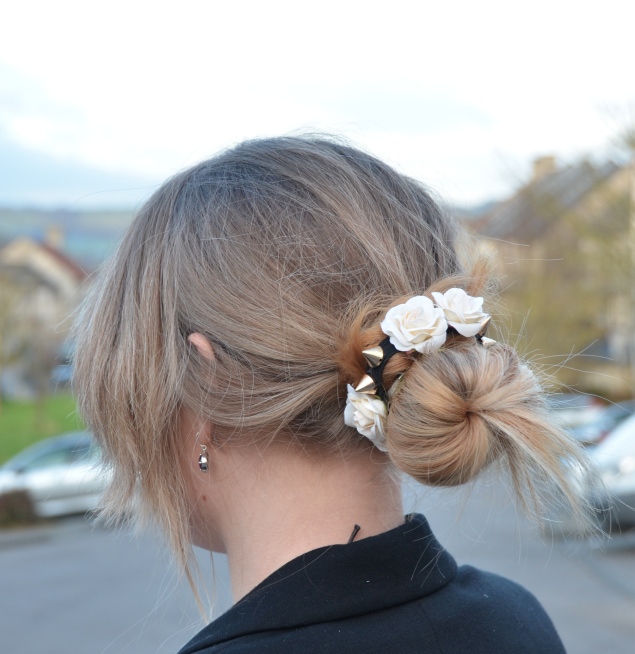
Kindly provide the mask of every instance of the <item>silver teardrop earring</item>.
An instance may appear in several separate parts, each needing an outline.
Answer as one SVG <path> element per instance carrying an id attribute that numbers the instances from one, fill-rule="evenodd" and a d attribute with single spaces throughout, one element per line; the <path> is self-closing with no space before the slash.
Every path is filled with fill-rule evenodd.
<path id="1" fill-rule="evenodd" d="M 208 465 L 207 446 L 200 444 L 198 439 L 200 432 L 197 432 L 196 437 L 196 442 L 199 446 L 201 448 L 202 452 L 199 457 L 198 460 L 199 469 L 204 472 L 208 472 Z"/>

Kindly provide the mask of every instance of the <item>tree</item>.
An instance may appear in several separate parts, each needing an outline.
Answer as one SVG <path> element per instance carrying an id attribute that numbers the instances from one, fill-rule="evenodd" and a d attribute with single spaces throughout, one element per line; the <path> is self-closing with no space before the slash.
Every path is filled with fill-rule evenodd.
<path id="1" fill-rule="evenodd" d="M 504 288 L 502 296 L 509 311 L 512 333 L 526 334 L 528 351 L 539 351 L 545 363 L 555 364 L 569 358 L 568 367 L 561 367 L 557 376 L 560 382 L 610 394 L 627 394 L 627 387 L 622 383 L 622 389 L 608 377 L 580 375 L 579 368 L 620 376 L 635 389 L 635 247 L 635 219 L 633 215 L 633 157 L 617 164 L 610 162 L 598 165 L 585 159 L 535 178 L 489 218 L 491 222 L 483 231 L 484 235 L 493 237 L 500 261 Z M 577 352 L 594 358 L 581 359 Z M 613 359 L 612 369 L 608 364 L 608 357 Z"/>

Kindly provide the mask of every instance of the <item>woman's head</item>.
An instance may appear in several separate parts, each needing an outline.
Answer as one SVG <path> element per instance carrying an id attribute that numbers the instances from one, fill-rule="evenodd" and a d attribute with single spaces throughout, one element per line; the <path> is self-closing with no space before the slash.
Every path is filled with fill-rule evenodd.
<path id="1" fill-rule="evenodd" d="M 358 382 L 367 366 L 360 351 L 381 341 L 380 321 L 387 310 L 405 298 L 457 286 L 477 295 L 484 283 L 483 270 L 466 277 L 458 260 L 455 225 L 422 185 L 398 173 L 371 156 L 333 140 L 308 136 L 248 141 L 168 180 L 141 209 L 117 252 L 100 273 L 78 323 L 75 381 L 81 410 L 117 470 L 108 500 L 111 509 L 123 511 L 139 489 L 141 497 L 167 528 L 179 553 L 185 552 L 188 513 L 186 481 L 178 464 L 183 448 L 179 418 L 184 408 L 211 424 L 218 444 L 246 443 L 294 446 L 316 457 L 349 452 L 369 453 L 373 446 L 343 420 L 347 384 Z M 461 484 L 498 456 L 506 457 L 515 472 L 536 468 L 544 475 L 558 475 L 558 457 L 568 451 L 565 440 L 535 413 L 541 399 L 534 379 L 509 347 L 478 348 L 475 339 L 456 338 L 440 351 L 414 360 L 404 354 L 393 357 L 385 371 L 386 389 L 399 374 L 405 374 L 388 416 L 387 447 L 392 462 L 421 481 L 436 484 Z M 213 346 L 214 358 L 204 356 L 191 342 L 190 335 L 200 334 Z"/>

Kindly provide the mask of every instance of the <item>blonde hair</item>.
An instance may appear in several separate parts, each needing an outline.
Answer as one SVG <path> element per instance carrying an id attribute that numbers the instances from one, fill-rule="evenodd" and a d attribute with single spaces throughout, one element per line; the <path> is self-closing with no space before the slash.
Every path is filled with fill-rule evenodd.
<path id="1" fill-rule="evenodd" d="M 106 497 L 106 516 L 127 513 L 136 496 L 162 524 L 180 561 L 185 565 L 190 551 L 185 483 L 180 467 L 179 408 L 185 405 L 210 422 L 219 438 L 293 442 L 315 455 L 372 447 L 343 420 L 347 384 L 360 380 L 366 365 L 360 350 L 383 339 L 378 323 L 387 309 L 408 297 L 460 285 L 473 295 L 483 290 L 487 273 L 480 265 L 467 276 L 457 259 L 457 227 L 421 184 L 398 173 L 370 155 L 332 139 L 305 136 L 248 141 L 169 179 L 141 209 L 114 256 L 100 271 L 76 323 L 75 387 L 81 412 L 116 470 Z M 485 350 L 472 339 L 455 338 L 439 351 L 413 361 L 404 355 L 394 356 L 385 370 L 386 386 L 404 372 L 387 420 L 387 451 L 395 466 L 427 485 L 454 485 L 466 482 L 495 459 L 506 459 L 522 498 L 527 487 L 535 498 L 543 484 L 556 482 L 574 507 L 579 505 L 562 466 L 565 458 L 583 462 L 579 450 L 548 418 L 539 384 L 511 347 L 499 344 Z M 215 350 L 215 361 L 205 360 L 187 340 L 196 331 L 207 337 Z"/>

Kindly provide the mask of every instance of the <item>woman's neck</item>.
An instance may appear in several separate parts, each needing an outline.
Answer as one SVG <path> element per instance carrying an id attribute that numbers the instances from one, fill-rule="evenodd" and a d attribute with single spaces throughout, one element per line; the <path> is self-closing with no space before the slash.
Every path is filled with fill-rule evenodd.
<path id="1" fill-rule="evenodd" d="M 224 454 L 220 480 L 217 484 L 214 517 L 223 546 L 228 556 L 234 598 L 236 602 L 285 563 L 308 551 L 327 545 L 347 543 L 356 524 L 361 527 L 354 540 L 382 533 L 404 523 L 400 486 L 391 473 L 387 457 L 367 451 L 345 459 L 342 455 L 322 459 L 317 463 L 305 454 L 266 452 L 262 455 L 254 448 L 240 448 Z"/>

